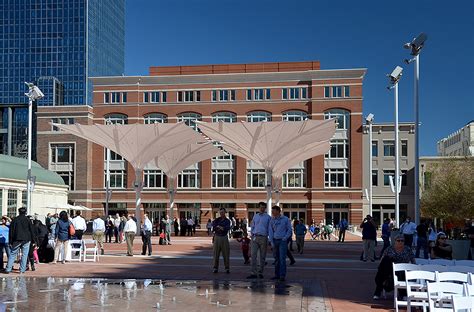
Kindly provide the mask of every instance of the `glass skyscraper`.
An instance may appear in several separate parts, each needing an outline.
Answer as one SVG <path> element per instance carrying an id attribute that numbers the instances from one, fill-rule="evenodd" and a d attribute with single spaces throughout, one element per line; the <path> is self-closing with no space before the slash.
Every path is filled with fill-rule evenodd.
<path id="1" fill-rule="evenodd" d="M 92 105 L 92 85 L 88 78 L 96 76 L 121 75 L 124 71 L 125 17 L 125 0 L 0 0 L 0 153 L 16 156 L 25 156 L 27 149 L 27 97 L 23 94 L 28 91 L 24 82 L 35 82 L 46 96 L 35 105 Z"/>

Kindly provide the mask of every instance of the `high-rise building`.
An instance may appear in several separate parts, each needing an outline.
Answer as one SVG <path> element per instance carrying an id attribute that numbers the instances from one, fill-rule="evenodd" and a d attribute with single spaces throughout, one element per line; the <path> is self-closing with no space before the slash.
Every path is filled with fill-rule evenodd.
<path id="1" fill-rule="evenodd" d="M 27 90 L 24 82 L 35 82 L 46 96 L 35 105 L 44 106 L 80 105 L 92 104 L 92 85 L 88 77 L 98 76 L 121 75 L 124 70 L 125 12 L 125 0 L 2 0 L 0 4 L 0 153 L 16 156 L 25 156 L 27 149 L 27 98 L 24 94 Z"/>
<path id="2" fill-rule="evenodd" d="M 468 122 L 465 126 L 437 142 L 437 146 L 438 156 L 474 156 L 474 119 L 473 121 Z"/>

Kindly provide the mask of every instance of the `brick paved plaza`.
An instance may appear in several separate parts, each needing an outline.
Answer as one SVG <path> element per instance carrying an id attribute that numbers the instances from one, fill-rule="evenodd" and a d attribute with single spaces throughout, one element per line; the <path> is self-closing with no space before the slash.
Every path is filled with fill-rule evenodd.
<path id="1" fill-rule="evenodd" d="M 157 310 L 156 304 L 160 303 L 161 311 L 195 311 L 205 309 L 209 311 L 224 308 L 231 311 L 275 310 L 280 311 L 386 311 L 392 308 L 392 299 L 372 301 L 377 263 L 365 263 L 358 260 L 362 246 L 359 237 L 348 234 L 347 241 L 342 244 L 335 241 L 306 241 L 304 255 L 295 255 L 296 264 L 288 269 L 287 281 L 275 283 L 270 280 L 273 275 L 272 256 L 268 257 L 268 266 L 265 270 L 265 279 L 251 282 L 245 278 L 250 272 L 250 265 L 245 265 L 237 242 L 231 241 L 231 273 L 212 273 L 212 250 L 211 237 L 172 237 L 172 246 L 158 246 L 158 239 L 154 236 L 152 257 L 140 256 L 141 240 L 135 239 L 135 257 L 126 257 L 126 244 L 106 244 L 105 253 L 97 263 L 39 264 L 35 272 L 29 271 L 21 277 L 16 270 L 11 274 L 0 276 L 1 300 L 4 304 L 3 309 L 11 310 L 60 311 L 68 310 L 77 311 L 88 311 Z M 160 279 L 164 286 L 162 297 L 160 288 Z"/>

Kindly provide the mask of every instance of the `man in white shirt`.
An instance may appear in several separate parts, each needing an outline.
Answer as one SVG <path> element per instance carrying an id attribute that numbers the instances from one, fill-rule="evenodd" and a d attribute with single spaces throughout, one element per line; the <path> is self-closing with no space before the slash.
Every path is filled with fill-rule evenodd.
<path id="1" fill-rule="evenodd" d="M 192 236 L 193 234 L 193 228 L 194 222 L 192 218 L 190 216 L 187 221 L 187 226 L 188 224 L 187 229 L 188 233 L 187 234 L 188 236 Z"/>
<path id="2" fill-rule="evenodd" d="M 133 256 L 133 244 L 137 228 L 136 222 L 133 220 L 133 216 L 132 215 L 128 215 L 127 219 L 128 219 L 126 223 L 125 222 L 124 230 L 125 238 L 127 245 L 127 256 Z"/>
<path id="3" fill-rule="evenodd" d="M 81 215 L 81 211 L 77 211 L 76 214 L 76 218 L 75 216 L 72 220 L 72 223 L 74 227 L 75 231 L 75 235 L 73 235 L 77 238 L 75 239 L 82 240 L 83 233 L 86 231 L 87 226 L 85 220 Z"/>
<path id="4" fill-rule="evenodd" d="M 121 219 L 119 214 L 117 213 L 113 222 L 114 222 L 114 231 L 115 243 L 119 243 L 120 242 L 119 238 L 119 234 Z"/>
<path id="5" fill-rule="evenodd" d="M 148 256 L 151 256 L 152 250 L 151 233 L 152 235 L 152 224 L 150 220 L 149 219 L 147 214 L 145 214 L 143 223 L 142 227 L 142 231 L 141 233 L 143 245 L 142 248 L 142 255 L 146 255 L 147 250 L 148 248 Z"/>
<path id="6" fill-rule="evenodd" d="M 93 238 L 97 243 L 101 251 L 102 256 L 104 253 L 104 234 L 106 230 L 104 221 L 99 214 L 93 222 L 93 228 L 92 230 L 93 234 Z"/>
<path id="7" fill-rule="evenodd" d="M 413 238 L 414 234 L 416 231 L 416 225 L 413 221 L 412 223 L 410 216 L 406 217 L 406 221 L 401 225 L 400 230 L 401 234 L 403 234 L 405 240 L 404 245 L 407 246 L 411 248 L 413 243 Z"/>

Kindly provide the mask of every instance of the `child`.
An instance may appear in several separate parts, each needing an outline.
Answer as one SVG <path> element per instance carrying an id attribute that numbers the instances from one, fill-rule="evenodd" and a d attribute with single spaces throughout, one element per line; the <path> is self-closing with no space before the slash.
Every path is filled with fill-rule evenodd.
<path id="1" fill-rule="evenodd" d="M 245 262 L 244 260 L 244 264 L 248 264 L 250 263 L 249 259 L 249 252 L 250 240 L 247 233 L 243 233 L 243 238 L 237 238 L 237 241 L 242 244 L 241 245 L 242 252 Z"/>

